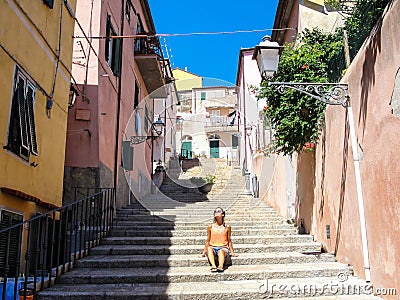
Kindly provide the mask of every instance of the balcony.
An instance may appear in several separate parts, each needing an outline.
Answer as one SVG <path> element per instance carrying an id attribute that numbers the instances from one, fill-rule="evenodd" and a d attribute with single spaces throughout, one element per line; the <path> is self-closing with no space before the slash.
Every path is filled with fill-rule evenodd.
<path id="1" fill-rule="evenodd" d="M 207 119 L 206 123 L 205 124 L 205 133 L 224 132 L 237 132 L 238 130 L 238 124 L 236 118 L 229 117 L 225 116 L 211 116 L 211 118 Z"/>
<path id="2" fill-rule="evenodd" d="M 159 43 L 158 38 L 154 37 L 147 37 L 145 38 L 137 38 L 135 42 L 135 49 L 134 58 L 138 66 L 145 84 L 147 90 L 149 94 L 152 93 L 152 98 L 167 98 L 167 91 L 165 88 L 159 89 L 166 84 L 166 64 L 163 56 L 161 50 Z M 157 91 L 154 93 L 152 92 Z"/>

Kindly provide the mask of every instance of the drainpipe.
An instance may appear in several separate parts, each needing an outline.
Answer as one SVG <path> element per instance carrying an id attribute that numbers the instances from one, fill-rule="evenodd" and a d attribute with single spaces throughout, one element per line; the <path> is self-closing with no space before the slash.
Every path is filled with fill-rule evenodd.
<path id="1" fill-rule="evenodd" d="M 247 172 L 247 147 L 246 128 L 247 117 L 246 114 L 246 110 L 245 87 L 245 77 L 244 70 L 243 55 L 242 57 L 242 61 L 241 65 L 242 73 L 242 94 L 243 114 L 243 127 L 244 147 L 244 164 L 245 170 L 243 171 Z"/>
<path id="2" fill-rule="evenodd" d="M 122 82 L 123 50 L 122 52 L 123 46 L 123 40 L 121 37 L 120 42 L 120 73 L 118 79 L 117 102 L 116 128 L 116 134 L 115 132 L 116 138 L 115 150 L 114 167 L 114 187 L 116 191 L 118 179 L 118 164 L 119 142 L 120 121 L 121 99 L 121 86 Z M 120 35 L 123 36 L 124 32 L 124 21 L 125 9 L 124 0 L 122 0 L 121 3 L 122 4 L 121 11 L 121 30 Z"/>
<path id="3" fill-rule="evenodd" d="M 245 178 L 245 182 L 246 194 L 250 195 L 251 193 L 251 187 L 249 167 L 248 153 L 247 144 L 247 138 L 250 138 L 247 136 L 246 127 L 247 122 L 246 107 L 246 94 L 245 89 L 246 85 L 245 80 L 245 76 L 244 63 L 242 59 L 242 82 L 243 114 L 244 115 L 243 122 L 243 131 L 245 150 L 245 158 L 244 156 L 245 161 L 244 166 L 245 164 L 245 171 L 244 169 Z"/>
<path id="4" fill-rule="evenodd" d="M 163 136 L 164 143 L 164 147 L 163 151 L 164 151 L 163 159 L 164 165 L 164 169 L 166 166 L 166 143 L 167 131 L 166 133 L 167 127 L 167 98 L 165 98 L 164 101 L 164 120 L 165 124 L 164 129 L 164 138 Z M 169 90 L 169 85 L 168 88 Z M 172 135 L 172 132 L 171 133 Z"/>

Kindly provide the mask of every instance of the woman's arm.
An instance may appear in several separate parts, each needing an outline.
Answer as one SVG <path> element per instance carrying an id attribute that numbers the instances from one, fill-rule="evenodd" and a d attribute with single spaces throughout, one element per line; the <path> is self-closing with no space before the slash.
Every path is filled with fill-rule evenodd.
<path id="1" fill-rule="evenodd" d="M 231 256 L 236 257 L 238 256 L 238 254 L 234 252 L 233 245 L 231 238 L 231 226 L 229 225 L 227 225 L 227 232 L 228 246 L 231 253 Z"/>
<path id="2" fill-rule="evenodd" d="M 209 245 L 211 237 L 211 225 L 209 225 L 207 229 L 207 238 L 204 249 L 203 250 L 202 255 L 204 258 L 207 254 L 207 252 Z"/>

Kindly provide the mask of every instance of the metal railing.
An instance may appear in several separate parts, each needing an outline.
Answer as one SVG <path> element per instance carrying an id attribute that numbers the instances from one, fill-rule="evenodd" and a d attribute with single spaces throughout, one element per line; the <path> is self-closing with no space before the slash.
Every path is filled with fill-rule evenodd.
<path id="1" fill-rule="evenodd" d="M 0 230 L 0 241 L 3 254 L 0 258 L 0 275 L 4 281 L 0 283 L 2 290 L 0 295 L 2 300 L 17 299 L 31 299 L 36 296 L 36 293 L 56 283 L 59 276 L 72 269 L 76 264 L 77 260 L 89 254 L 91 248 L 99 244 L 101 238 L 108 235 L 113 226 L 116 193 L 114 188 L 106 188 L 98 191 L 94 194 L 62 207 L 34 217 L 25 221 Z"/>

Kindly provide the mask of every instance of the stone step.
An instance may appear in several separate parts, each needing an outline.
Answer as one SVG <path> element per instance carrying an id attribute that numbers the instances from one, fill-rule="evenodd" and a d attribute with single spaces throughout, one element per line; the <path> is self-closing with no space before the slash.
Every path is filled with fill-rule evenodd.
<path id="1" fill-rule="evenodd" d="M 199 215 L 201 214 L 193 215 L 188 214 L 176 215 L 172 215 L 165 213 L 167 214 L 153 215 L 148 216 L 140 215 L 133 215 L 117 216 L 115 220 L 118 221 L 158 221 L 162 222 L 164 218 L 173 218 L 177 221 L 191 220 L 191 219 L 195 220 L 202 217 L 206 220 L 211 219 L 210 215 Z M 282 223 L 284 222 L 281 217 L 271 216 L 241 216 L 230 216 L 225 218 L 225 223 L 229 223 L 229 224 L 242 221 L 255 221 L 261 225 L 267 223 Z"/>
<path id="2" fill-rule="evenodd" d="M 185 208 L 177 208 L 169 210 L 159 211 L 150 211 L 142 209 L 119 209 L 115 212 L 117 216 L 141 215 L 151 215 L 155 214 L 166 213 L 170 211 L 177 212 L 187 212 L 189 209 L 194 211 L 197 213 L 212 215 L 214 208 L 188 207 L 189 208 L 183 207 Z M 260 211 L 258 210 L 253 210 L 251 211 L 243 209 L 244 210 L 236 209 L 235 210 L 231 209 L 226 211 L 226 216 L 237 215 L 249 215 L 270 216 L 274 216 L 278 217 L 279 215 L 273 209 Z"/>
<path id="3" fill-rule="evenodd" d="M 169 255 L 178 254 L 201 254 L 204 248 L 204 245 L 149 245 L 143 248 L 143 245 L 127 244 L 130 242 L 123 239 L 113 238 L 108 238 L 103 240 L 101 245 L 92 249 L 90 254 L 97 255 L 104 255 L 112 253 L 118 255 L 162 255 L 171 254 Z M 235 252 L 242 253 L 273 252 L 314 252 L 319 253 L 321 250 L 321 243 L 293 243 L 263 244 L 240 244 L 234 245 Z"/>
<path id="4" fill-rule="evenodd" d="M 148 268 L 108 268 L 97 269 L 89 268 L 73 270 L 60 278 L 60 284 L 99 284 L 122 283 L 157 283 L 192 282 L 207 282 L 216 280 L 226 281 L 249 280 L 261 280 L 265 278 L 309 278 L 311 280 L 316 277 L 336 277 L 339 273 L 347 274 L 351 274 L 351 268 L 344 264 L 334 263 L 326 263 L 310 264 L 304 263 L 302 264 L 295 264 L 281 265 L 277 264 L 271 265 L 234 265 L 229 267 L 221 274 L 216 278 L 215 274 L 211 273 L 209 266 L 189 267 L 166 267 L 162 268 L 158 267 Z"/>
<path id="5" fill-rule="evenodd" d="M 205 233 L 201 236 L 165 237 L 143 236 L 141 237 L 135 236 L 135 232 L 128 232 L 132 235 L 123 235 L 119 236 L 113 233 L 112 237 L 106 238 L 102 240 L 106 245 L 109 240 L 124 242 L 125 244 L 136 245 L 204 245 L 207 236 Z M 313 242 L 312 236 L 308 235 L 293 235 L 289 236 L 267 235 L 260 234 L 255 236 L 232 236 L 232 241 L 234 245 L 241 244 L 266 244 L 273 243 L 271 244 L 282 243 L 302 243 Z"/>
<path id="6" fill-rule="evenodd" d="M 183 229 L 161 230 L 153 227 L 131 228 L 124 226 L 115 226 L 111 233 L 111 236 L 116 237 L 182 237 L 194 237 L 199 236 L 206 237 L 207 231 L 204 226 L 201 230 L 189 229 Z M 251 229 L 240 229 L 236 227 L 231 236 L 233 237 L 257 235 L 257 236 L 266 235 L 276 236 L 280 239 L 292 239 L 292 235 L 296 234 L 296 230 L 280 229 L 261 228 Z M 303 235 L 301 239 L 305 237 L 312 240 L 311 236 Z M 143 229 L 144 228 L 150 228 L 148 229 Z M 290 237 L 286 236 L 290 235 Z"/>
<path id="7" fill-rule="evenodd" d="M 203 257 L 199 254 L 179 255 L 115 255 L 109 251 L 107 255 L 96 255 L 85 257 L 77 262 L 77 268 L 124 268 L 147 267 L 183 267 L 208 266 L 207 258 Z M 307 254 L 296 252 L 269 252 L 264 253 L 242 253 L 237 257 L 232 257 L 233 265 L 246 265 L 279 264 L 306 263 L 335 262 L 335 258 L 332 254 L 314 253 Z"/>
<path id="8" fill-rule="evenodd" d="M 168 220 L 144 221 L 137 221 L 118 220 L 114 221 L 114 226 L 122 226 L 129 227 L 132 231 L 134 228 L 145 227 L 152 227 L 156 230 L 173 229 L 187 229 L 189 230 L 194 229 L 205 230 L 210 222 L 200 224 L 196 222 L 191 223 L 189 222 L 173 222 Z M 235 222 L 229 222 L 229 225 L 231 225 L 233 231 L 240 228 L 249 227 L 253 227 L 269 229 L 287 229 L 291 230 L 295 227 L 285 222 L 277 223 L 279 222 L 271 223 L 266 221 L 261 223 L 260 221 L 256 222 L 252 221 L 237 221 Z"/>
<path id="9" fill-rule="evenodd" d="M 301 298 L 311 296 L 313 300 L 349 299 L 360 300 L 381 299 L 372 295 L 370 285 L 359 279 L 351 277 L 344 284 L 329 277 L 322 277 L 313 279 L 311 283 L 309 278 L 280 279 L 227 281 L 223 280 L 217 280 L 224 274 L 213 274 L 216 280 L 208 282 L 153 283 L 143 284 L 130 283 L 124 284 L 91 284 L 73 285 L 61 284 L 43 291 L 38 294 L 38 300 L 58 300 L 62 299 L 75 300 L 87 300 L 110 299 L 118 300 L 147 299 L 157 300 L 162 299 L 210 300 L 218 299 L 216 300 L 234 299 L 238 300 L 251 299 L 279 298 L 286 297 L 292 298 L 296 296 Z M 349 286 L 360 288 L 360 295 L 352 295 L 348 293 Z M 315 286 L 316 292 L 308 290 L 311 285 Z"/>

